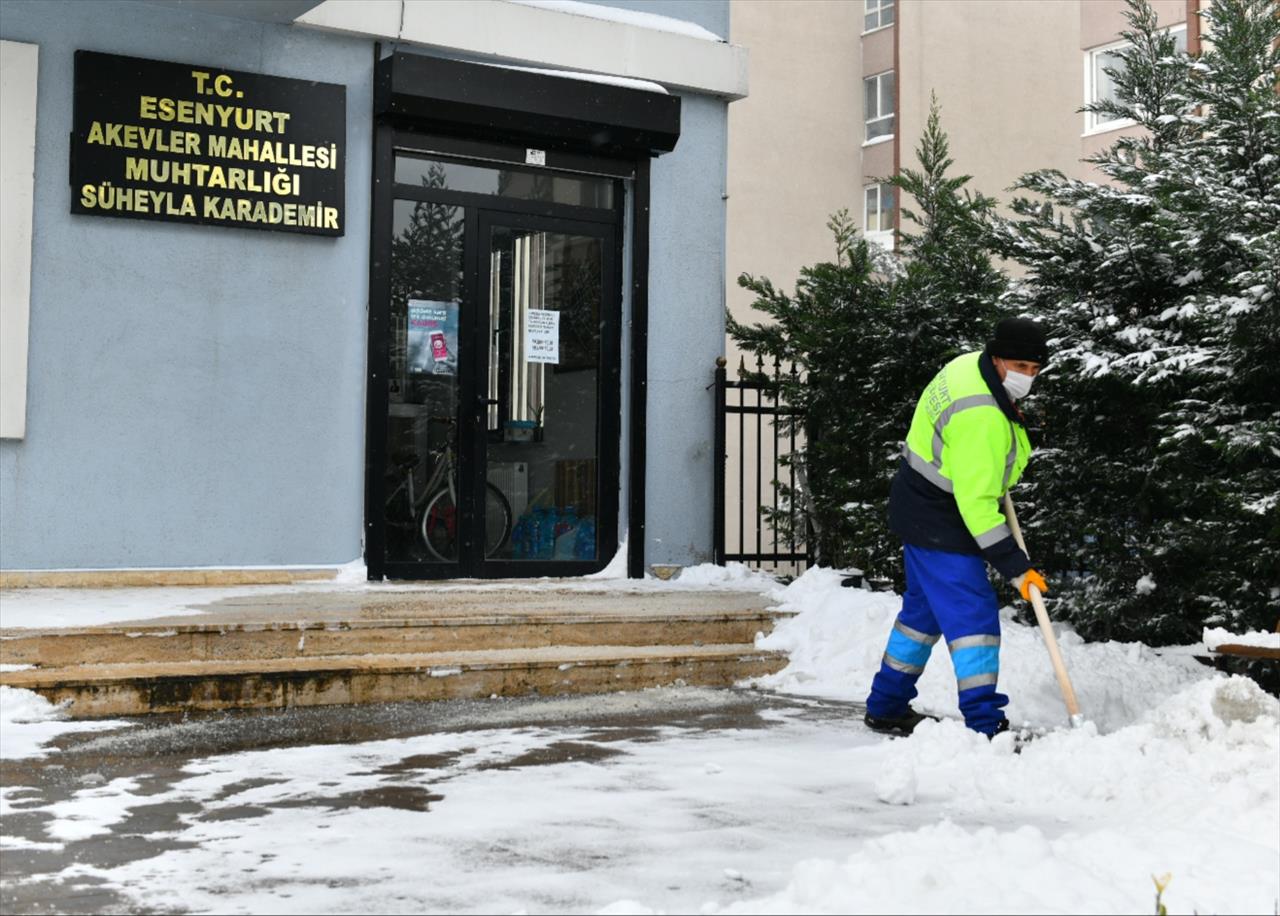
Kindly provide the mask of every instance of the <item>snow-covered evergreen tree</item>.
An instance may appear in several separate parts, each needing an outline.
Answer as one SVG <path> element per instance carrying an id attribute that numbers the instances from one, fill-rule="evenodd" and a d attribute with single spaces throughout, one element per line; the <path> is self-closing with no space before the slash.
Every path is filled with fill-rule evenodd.
<path id="1" fill-rule="evenodd" d="M 991 264 L 986 245 L 986 223 L 994 205 L 991 199 L 964 191 L 970 176 L 950 174 L 953 164 L 935 101 L 917 151 L 920 169 L 908 169 L 888 181 L 914 204 L 901 215 L 914 229 L 900 233 L 897 251 L 888 256 L 858 237 L 844 211 L 830 223 L 836 238 L 837 261 L 804 268 L 794 296 L 777 291 L 769 281 L 744 275 L 738 282 L 758 295 L 754 306 L 775 318 L 775 323 L 748 327 L 729 320 L 729 330 L 745 350 L 801 368 L 799 378 L 785 380 L 784 396 L 805 412 L 807 433 L 800 455 L 814 508 L 809 519 L 819 535 L 819 559 L 827 565 L 855 565 L 871 575 L 891 578 L 902 585 L 901 544 L 887 527 L 888 490 L 917 398 L 939 368 L 951 358 L 981 346 L 996 321 L 995 307 L 1006 281 Z"/>
<path id="2" fill-rule="evenodd" d="M 1194 642 L 1205 624 L 1272 629 L 1276 623 L 1280 581 L 1280 97 L 1277 93 L 1280 27 L 1275 0 L 1218 0 L 1204 12 L 1207 49 L 1196 59 L 1179 52 L 1147 3 L 1130 0 L 1128 48 L 1120 53 L 1123 65 L 1112 72 L 1118 99 L 1091 105 L 1090 110 L 1133 120 L 1144 129 L 1091 159 L 1108 181 L 1071 180 L 1056 172 L 1029 173 L 1018 185 L 1036 196 L 1014 204 L 1020 218 L 1000 221 L 995 247 L 1027 268 L 1027 277 L 1010 296 L 1012 306 L 1045 318 L 1058 339 L 1053 363 L 1038 388 L 1045 427 L 1032 468 L 1033 515 L 1029 525 L 1034 559 L 1055 574 L 1060 609 L 1091 636 Z"/>

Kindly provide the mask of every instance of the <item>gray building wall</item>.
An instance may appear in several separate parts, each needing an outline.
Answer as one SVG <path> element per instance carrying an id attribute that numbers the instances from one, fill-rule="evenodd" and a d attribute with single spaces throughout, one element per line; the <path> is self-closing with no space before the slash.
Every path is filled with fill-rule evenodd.
<path id="1" fill-rule="evenodd" d="M 365 342 L 368 277 L 372 51 L 367 41 L 144 4 L 100 0 L 90 3 L 0 3 L 0 37 L 40 45 L 26 439 L 0 441 L 0 565 L 12 569 L 336 564 L 360 556 L 363 503 Z M 242 229 L 71 215 L 68 158 L 74 63 L 77 48 L 346 84 L 347 100 L 345 236 L 336 239 Z"/>
<path id="2" fill-rule="evenodd" d="M 713 456 L 712 440 L 714 392 L 706 388 L 714 379 L 715 360 L 724 353 L 725 198 L 727 126 L 727 104 L 707 96 L 685 95 L 682 100 L 682 135 L 674 152 L 653 162 L 650 239 L 649 336 L 646 497 L 646 562 L 668 564 L 708 563 L 712 558 Z"/>
<path id="3" fill-rule="evenodd" d="M 35 200 L 26 439 L 0 441 L 0 567 L 11 569 L 317 565 L 345 563 L 362 555 L 373 42 L 365 39 L 132 2 L 0 2 L 0 37 L 40 45 Z M 67 173 L 75 53 L 77 48 L 344 84 L 347 88 L 345 236 L 335 239 L 263 231 L 71 215 Z M 654 162 L 651 222 L 648 447 L 647 563 L 695 563 L 711 557 L 711 370 L 723 348 L 724 202 L 727 102 L 686 93 L 677 151 Z M 610 5 L 683 18 L 728 36 L 728 0 L 614 2 Z"/>

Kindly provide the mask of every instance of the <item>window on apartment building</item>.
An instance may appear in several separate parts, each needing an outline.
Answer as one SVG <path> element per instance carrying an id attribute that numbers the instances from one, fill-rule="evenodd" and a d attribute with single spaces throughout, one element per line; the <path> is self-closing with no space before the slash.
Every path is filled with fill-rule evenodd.
<path id="1" fill-rule="evenodd" d="M 864 115 L 866 127 L 865 139 L 869 141 L 879 138 L 894 135 L 894 71 L 888 71 L 864 79 Z"/>
<path id="2" fill-rule="evenodd" d="M 886 183 L 878 183 L 864 186 L 864 233 L 867 239 L 889 248 L 893 248 L 893 223 L 894 187 Z"/>
<path id="3" fill-rule="evenodd" d="M 865 0 L 864 27 L 864 32 L 869 32 L 894 24 L 895 0 Z"/>
<path id="4" fill-rule="evenodd" d="M 1131 46 L 1128 42 L 1117 42 L 1086 51 L 1086 103 L 1117 100 L 1115 81 L 1107 70 L 1123 70 L 1123 61 L 1119 55 Z M 1109 130 L 1133 124 L 1131 120 L 1113 118 L 1109 115 L 1086 112 L 1086 132 Z M 1187 46 L 1186 25 L 1178 25 L 1169 30 L 1175 40 L 1177 50 L 1185 53 Z"/>

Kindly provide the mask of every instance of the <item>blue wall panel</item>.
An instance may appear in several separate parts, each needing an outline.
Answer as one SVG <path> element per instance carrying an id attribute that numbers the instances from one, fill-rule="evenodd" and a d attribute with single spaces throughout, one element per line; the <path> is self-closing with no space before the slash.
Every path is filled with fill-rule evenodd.
<path id="1" fill-rule="evenodd" d="M 37 147 L 26 439 L 0 442 L 0 563 L 7 569 L 342 563 L 359 556 L 363 505 L 363 399 L 367 301 L 372 50 L 370 42 L 152 5 L 101 1 L 89 3 L 3 3 L 0 24 L 2 38 L 39 44 Z M 73 53 L 78 48 L 345 84 L 347 88 L 346 233 L 339 239 L 69 214 L 68 149 L 72 110 Z"/>

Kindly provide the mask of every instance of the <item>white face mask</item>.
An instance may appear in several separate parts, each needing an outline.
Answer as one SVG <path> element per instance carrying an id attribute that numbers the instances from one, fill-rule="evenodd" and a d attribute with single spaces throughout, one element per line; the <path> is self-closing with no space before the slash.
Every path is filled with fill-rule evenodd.
<path id="1" fill-rule="evenodd" d="M 1010 370 L 1006 370 L 1003 386 L 1012 400 L 1016 401 L 1026 396 L 1031 388 L 1035 377 Z"/>

